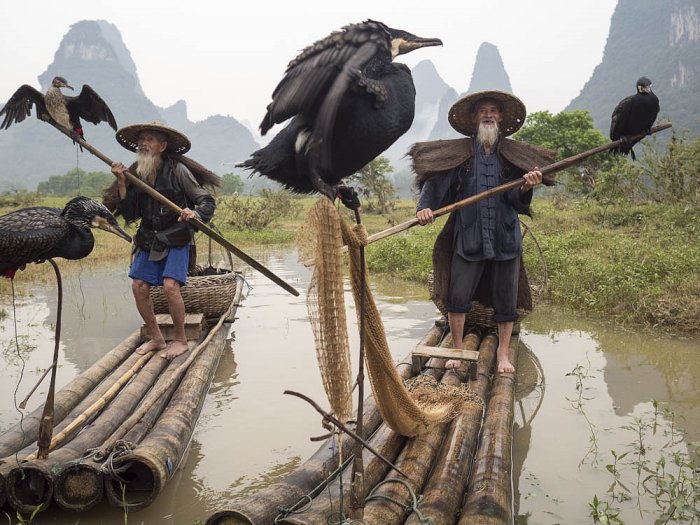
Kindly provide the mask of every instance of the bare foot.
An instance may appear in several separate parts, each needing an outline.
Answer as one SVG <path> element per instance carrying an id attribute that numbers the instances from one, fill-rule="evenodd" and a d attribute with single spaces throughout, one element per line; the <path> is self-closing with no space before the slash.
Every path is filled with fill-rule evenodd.
<path id="1" fill-rule="evenodd" d="M 166 344 L 165 341 L 161 341 L 161 342 L 151 339 L 138 347 L 135 352 L 140 355 L 145 355 L 153 351 L 162 350 L 166 348 Z"/>
<path id="2" fill-rule="evenodd" d="M 174 340 L 169 343 L 164 351 L 159 354 L 161 358 L 162 357 L 166 359 L 171 360 L 180 355 L 188 351 L 188 346 L 186 342 L 178 341 Z"/>
<path id="3" fill-rule="evenodd" d="M 456 359 L 451 359 L 447 361 L 446 360 L 445 367 L 447 369 L 459 369 L 461 365 L 461 361 Z"/>
<path id="4" fill-rule="evenodd" d="M 497 368 L 499 373 L 513 373 L 516 371 L 515 370 L 514 366 L 510 363 L 509 359 L 505 358 L 506 359 L 499 359 L 497 363 Z"/>

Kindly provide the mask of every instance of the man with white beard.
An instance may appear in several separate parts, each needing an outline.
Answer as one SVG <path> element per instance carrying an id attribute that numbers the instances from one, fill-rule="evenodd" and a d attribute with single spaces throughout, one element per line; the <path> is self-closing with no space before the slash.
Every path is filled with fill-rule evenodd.
<path id="1" fill-rule="evenodd" d="M 452 106 L 448 115 L 449 123 L 468 138 L 420 143 L 413 146 L 410 151 L 420 193 L 415 216 L 421 226 L 434 222 L 433 210 L 483 192 L 519 177 L 526 179 L 522 186 L 486 199 L 453 212 L 436 242 L 433 254 L 434 280 L 432 299 L 446 310 L 455 349 L 461 349 L 466 315 L 472 308 L 472 299 L 494 308 L 493 321 L 498 329 L 497 372 L 513 373 L 516 369 L 507 356 L 514 323 L 518 318 L 517 307 L 531 308 L 531 299 L 521 263 L 522 241 L 518 213 L 528 214 L 534 188 L 542 182 L 542 173 L 536 168 L 553 162 L 553 155 L 550 151 L 506 138 L 522 126 L 526 115 L 525 106 L 516 96 L 500 91 L 484 91 L 463 97 Z M 459 368 L 460 360 L 447 360 L 445 368 Z M 524 301 L 518 301 L 520 295 L 526 295 Z"/>
<path id="2" fill-rule="evenodd" d="M 129 275 L 132 279 L 132 288 L 137 308 L 152 338 L 135 351 L 141 355 L 158 350 L 162 358 L 172 359 L 188 350 L 184 324 L 185 308 L 180 289 L 186 282 L 194 228 L 186 222 L 195 217 L 205 223 L 212 218 L 215 208 L 214 198 L 200 185 L 186 166 L 176 159 L 190 149 L 190 141 L 185 135 L 174 129 L 155 122 L 124 127 L 117 132 L 116 138 L 124 148 L 137 152 L 136 175 L 183 210 L 179 215 L 128 182 L 124 173 L 128 169 L 122 163 L 113 163 L 112 172 L 117 177 L 118 209 L 128 223 L 140 219 L 139 227 L 134 238 L 135 252 Z M 167 345 L 157 323 L 150 294 L 150 286 L 162 286 L 173 322 L 174 339 Z"/>

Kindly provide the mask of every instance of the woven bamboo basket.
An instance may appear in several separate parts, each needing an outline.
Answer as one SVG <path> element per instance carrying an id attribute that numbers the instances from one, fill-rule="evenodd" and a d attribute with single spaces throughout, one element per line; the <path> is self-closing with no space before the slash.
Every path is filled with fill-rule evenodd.
<path id="1" fill-rule="evenodd" d="M 188 276 L 186 285 L 181 288 L 181 292 L 185 306 L 186 313 L 203 313 L 205 318 L 217 318 L 229 310 L 233 301 L 237 284 L 237 274 L 232 271 L 222 271 L 224 272 L 211 275 L 200 275 Z M 151 286 L 150 293 L 156 315 L 169 313 L 167 302 L 161 286 Z"/>
<path id="2" fill-rule="evenodd" d="M 228 269 L 220 266 L 221 260 L 215 265 L 214 245 L 211 238 L 207 237 L 206 263 L 200 264 L 193 264 L 189 269 L 186 285 L 181 288 L 186 313 L 202 313 L 206 319 L 217 318 L 230 310 L 236 291 L 238 273 L 233 270 L 233 262 L 232 255 L 228 250 L 224 250 L 223 257 L 228 263 Z M 169 310 L 162 286 L 151 286 L 150 294 L 154 307 L 155 314 L 168 314 Z M 194 244 L 190 256 L 192 261 L 197 261 L 198 245 Z M 222 234 L 212 221 L 209 226 L 218 233 Z"/>

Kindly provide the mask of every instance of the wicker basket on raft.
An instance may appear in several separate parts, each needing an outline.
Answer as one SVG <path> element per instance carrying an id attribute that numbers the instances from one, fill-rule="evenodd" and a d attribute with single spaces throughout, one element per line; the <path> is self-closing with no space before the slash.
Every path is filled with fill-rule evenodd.
<path id="1" fill-rule="evenodd" d="M 209 238 L 209 250 L 208 265 L 204 267 L 197 265 L 189 270 L 186 285 L 181 288 L 186 313 L 202 313 L 206 319 L 218 318 L 230 309 L 236 292 L 238 273 L 232 270 L 233 264 L 231 253 L 226 251 L 230 269 L 215 268 L 212 264 L 212 242 Z M 155 314 L 168 314 L 169 310 L 167 302 L 162 286 L 151 286 L 150 294 Z"/>

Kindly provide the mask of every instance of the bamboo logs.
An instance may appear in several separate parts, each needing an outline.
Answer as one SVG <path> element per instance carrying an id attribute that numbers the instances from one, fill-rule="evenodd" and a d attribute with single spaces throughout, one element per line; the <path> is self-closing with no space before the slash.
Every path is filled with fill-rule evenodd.
<path id="1" fill-rule="evenodd" d="M 21 512 L 30 513 L 38 506 L 47 507 L 53 495 L 53 475 L 56 470 L 82 457 L 85 452 L 98 446 L 109 436 L 134 409 L 162 371 L 168 364 L 167 360 L 158 358 L 149 360 L 138 374 L 96 418 L 90 425 L 84 428 L 75 438 L 50 454 L 47 459 L 35 459 L 24 462 L 11 470 L 6 479 L 8 500 L 13 507 Z M 91 478 L 85 479 L 79 497 L 84 503 L 86 509 L 100 501 L 103 495 L 101 475 Z M 32 488 L 38 483 L 47 488 L 40 495 Z M 74 490 L 78 488 L 74 483 L 70 488 Z M 140 357 L 149 358 L 156 353 Z"/>
<path id="2" fill-rule="evenodd" d="M 298 502 L 307 500 L 325 487 L 324 481 L 338 466 L 337 449 L 330 438 L 305 462 L 300 467 L 280 481 L 252 495 L 233 502 L 230 509 L 219 511 L 208 518 L 207 525 L 232 525 L 236 524 L 263 525 L 272 524 L 279 513 L 278 508 L 296 508 Z M 363 414 L 363 438 L 367 438 L 374 433 L 381 423 L 381 417 L 372 396 L 365 398 Z M 443 330 L 437 326 L 433 326 L 420 343 L 426 345 L 436 345 L 442 337 Z M 397 365 L 399 374 L 404 380 L 411 376 L 411 358 L 409 354 Z"/>
<path id="3" fill-rule="evenodd" d="M 467 495 L 459 525 L 491 525 L 512 523 L 513 518 L 512 481 L 511 477 L 512 461 L 512 435 L 515 374 L 496 374 L 494 381 L 490 399 L 488 403 L 479 448 L 476 455 L 473 473 L 470 478 Z M 518 337 L 512 337 L 509 348 L 509 356 L 512 363 L 517 363 Z"/>
<path id="4" fill-rule="evenodd" d="M 486 403 L 486 408 L 472 404 L 467 405 L 459 416 L 448 424 L 437 425 L 425 434 L 401 441 L 386 425 L 381 425 L 369 441 L 372 446 L 381 450 L 409 478 L 405 480 L 368 452 L 364 450 L 365 469 L 361 493 L 366 499 L 362 522 L 371 525 L 388 525 L 430 523 L 437 525 L 454 525 L 461 517 L 460 525 L 473 524 L 505 525 L 512 522 L 512 510 L 510 440 L 513 415 L 513 374 L 495 374 L 497 339 L 494 333 L 483 336 L 478 331 L 467 334 L 464 339 L 465 348 L 479 349 L 476 379 L 470 383 L 470 389 Z M 351 489 L 351 469 L 346 466 L 351 462 L 346 458 L 342 475 L 335 474 L 327 484 L 321 480 L 279 515 L 277 508 L 280 497 L 278 490 L 282 486 L 287 495 L 299 487 L 284 485 L 300 480 L 299 470 L 287 476 L 282 484 L 276 484 L 246 498 L 247 506 L 236 505 L 233 511 L 220 512 L 209 519 L 207 525 L 278 523 L 282 525 L 324 525 L 328 523 L 344 523 L 348 515 Z M 444 367 L 444 359 L 433 358 L 426 364 L 423 372 L 438 376 Z M 448 373 L 443 376 L 442 383 L 456 384 L 467 374 Z M 518 335 L 511 339 L 511 360 L 516 360 Z M 440 346 L 451 347 L 451 339 L 448 335 Z M 395 460 L 396 446 L 400 446 L 404 443 Z M 420 343 L 432 347 L 436 343 L 424 341 Z M 250 508 L 257 510 L 255 515 L 249 512 Z M 337 460 L 327 465 L 338 465 Z"/>
<path id="5" fill-rule="evenodd" d="M 132 354 L 139 339 L 138 331 L 135 331 L 112 350 L 79 375 L 67 386 L 55 394 L 54 403 L 54 419 L 56 423 L 62 420 L 85 396 L 123 361 Z M 37 440 L 43 405 L 28 415 L 19 423 L 2 433 L 0 437 L 0 457 L 4 458 L 13 454 Z"/>
<path id="6" fill-rule="evenodd" d="M 165 485 L 172 477 L 184 456 L 222 351 L 227 334 L 225 330 L 220 330 L 190 366 L 165 410 L 149 433 L 133 452 L 114 460 L 115 468 L 120 470 L 120 477 L 125 481 L 122 488 L 122 482 L 114 479 L 107 480 L 105 487 L 109 502 L 118 507 L 126 506 L 131 511 L 139 510 L 151 504 Z"/>
<path id="7" fill-rule="evenodd" d="M 423 490 L 423 499 L 420 506 L 420 511 L 422 515 L 430 518 L 433 525 L 454 525 L 456 514 L 461 505 L 466 488 L 475 449 L 477 444 L 483 416 L 484 408 L 473 405 L 467 405 L 461 414 L 451 422 L 438 457 Z M 491 383 L 491 374 L 495 361 L 497 338 L 492 335 L 481 340 L 479 347 L 479 358 L 477 362 L 477 379 L 470 384 L 470 389 L 480 398 L 486 401 Z M 415 512 L 408 517 L 406 525 L 419 525 L 421 520 L 419 514 Z"/>
<path id="8" fill-rule="evenodd" d="M 397 460 L 397 466 L 409 476 L 408 480 L 401 479 L 394 473 L 390 473 L 380 486 L 376 487 L 368 496 L 363 519 L 367 524 L 397 525 L 404 523 L 408 516 L 408 509 L 416 506 L 423 487 L 444 439 L 448 423 L 436 424 L 428 431 L 408 440 Z M 463 340 L 465 350 L 476 351 L 481 339 L 475 334 L 468 334 Z M 455 387 L 461 383 L 459 375 L 451 372 L 443 375 L 441 382 L 446 385 Z M 444 365 L 445 359 L 431 359 L 427 365 L 439 365 L 441 370 Z M 453 347 L 452 340 L 449 336 L 441 346 Z M 422 512 L 416 509 L 417 514 Z"/>

